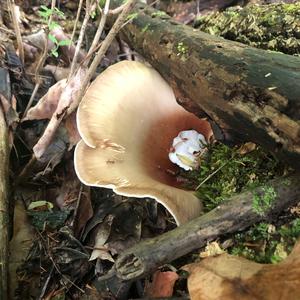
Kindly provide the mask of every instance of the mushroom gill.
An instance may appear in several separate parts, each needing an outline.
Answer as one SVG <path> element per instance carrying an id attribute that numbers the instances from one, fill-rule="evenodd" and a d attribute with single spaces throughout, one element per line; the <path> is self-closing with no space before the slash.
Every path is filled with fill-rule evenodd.
<path id="1" fill-rule="evenodd" d="M 174 138 L 182 130 L 193 129 L 202 134 L 208 140 L 212 133 L 209 123 L 205 119 L 200 119 L 177 104 L 173 91 L 160 75 L 152 68 L 138 62 L 128 61 L 122 61 L 110 67 L 97 77 L 87 91 L 78 109 L 77 116 L 78 129 L 82 139 L 77 145 L 75 151 L 75 170 L 80 180 L 87 185 L 99 187 L 111 188 L 118 194 L 135 197 L 152 197 L 168 209 L 179 225 L 199 215 L 202 207 L 201 202 L 192 192 L 182 188 L 174 175 L 178 171 L 178 167 L 169 160 L 168 154 Z"/>

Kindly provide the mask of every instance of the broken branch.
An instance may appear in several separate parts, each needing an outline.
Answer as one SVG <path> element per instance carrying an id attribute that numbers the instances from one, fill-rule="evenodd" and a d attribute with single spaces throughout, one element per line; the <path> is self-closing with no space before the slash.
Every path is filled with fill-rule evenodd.
<path id="1" fill-rule="evenodd" d="M 299 175 L 294 175 L 289 177 L 276 179 L 261 187 L 240 194 L 232 197 L 226 202 L 208 213 L 158 237 L 146 240 L 127 250 L 118 257 L 115 266 L 117 276 L 123 280 L 131 280 L 140 278 L 145 276 L 160 266 L 169 262 L 205 245 L 209 241 L 213 240 L 222 235 L 242 230 L 252 225 L 257 222 L 268 219 L 295 204 L 299 201 L 300 197 Z M 272 190 L 273 199 L 268 193 Z M 268 196 L 270 201 L 267 201 Z"/>

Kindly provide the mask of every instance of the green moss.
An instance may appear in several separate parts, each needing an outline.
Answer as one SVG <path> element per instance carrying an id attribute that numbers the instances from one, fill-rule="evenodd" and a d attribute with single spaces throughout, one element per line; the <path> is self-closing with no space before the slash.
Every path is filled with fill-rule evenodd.
<path id="1" fill-rule="evenodd" d="M 152 18 L 157 17 L 162 17 L 169 16 L 163 11 L 156 11 L 158 12 L 153 12 L 151 15 Z"/>
<path id="2" fill-rule="evenodd" d="M 144 33 L 148 31 L 150 24 L 148 24 L 142 29 L 142 33 Z"/>
<path id="3" fill-rule="evenodd" d="M 202 159 L 200 169 L 195 171 L 187 172 L 182 171 L 181 175 L 189 179 L 187 188 L 196 189 L 196 194 L 203 202 L 205 211 L 209 211 L 219 205 L 225 200 L 235 194 L 254 187 L 265 184 L 268 180 L 272 179 L 276 176 L 282 175 L 284 167 L 272 155 L 267 153 L 258 147 L 254 150 L 246 154 L 242 154 L 239 147 L 230 148 L 217 142 L 216 144 L 210 145 L 206 154 Z"/>
<path id="4" fill-rule="evenodd" d="M 262 186 L 261 192 L 253 195 L 253 198 L 252 207 L 255 212 L 260 215 L 264 215 L 267 210 L 271 208 L 273 203 L 277 196 L 277 194 L 273 187 L 269 186 L 264 186 L 263 188 Z"/>
<path id="5" fill-rule="evenodd" d="M 177 51 L 177 56 L 183 55 L 184 57 L 188 52 L 188 46 L 184 45 L 184 43 L 183 42 L 179 42 L 176 47 Z"/>
<path id="6" fill-rule="evenodd" d="M 292 249 L 295 243 L 300 236 L 300 218 L 297 218 L 292 221 L 288 222 L 284 225 L 276 226 L 272 224 L 260 223 L 252 227 L 245 232 L 236 234 L 233 238 L 233 242 L 234 246 L 228 249 L 230 254 L 242 256 L 260 263 L 277 263 L 285 259 Z"/>
<path id="7" fill-rule="evenodd" d="M 288 4 L 280 3 L 268 5 L 250 5 L 243 8 L 237 7 L 232 7 L 222 12 L 216 12 L 209 15 L 198 18 L 195 22 L 195 26 L 202 31 L 246 44 L 259 48 L 296 55 L 300 55 L 299 25 L 300 27 L 300 2 L 292 4 Z"/>

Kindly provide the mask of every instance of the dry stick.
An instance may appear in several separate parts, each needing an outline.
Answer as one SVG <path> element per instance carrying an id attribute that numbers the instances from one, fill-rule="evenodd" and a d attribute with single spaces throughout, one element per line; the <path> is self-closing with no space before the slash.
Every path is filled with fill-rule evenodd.
<path id="1" fill-rule="evenodd" d="M 0 105 L 0 300 L 4 300 L 8 299 L 8 260 L 9 248 L 8 244 L 9 218 L 8 179 L 9 177 L 9 150 L 8 131 L 3 111 Z"/>
<path id="2" fill-rule="evenodd" d="M 74 24 L 73 31 L 71 37 L 71 41 L 70 46 L 73 42 L 74 38 L 77 27 L 78 21 L 79 21 L 80 13 L 82 8 L 83 0 L 80 0 L 77 12 L 76 19 Z"/>
<path id="3" fill-rule="evenodd" d="M 300 198 L 300 184 L 299 186 L 300 174 L 284 178 L 273 180 L 261 187 L 255 189 L 232 197 L 223 204 L 208 213 L 158 237 L 146 240 L 127 250 L 120 255 L 115 264 L 115 270 L 117 277 L 123 280 L 135 280 L 145 276 L 160 266 L 170 262 L 203 246 L 208 242 L 222 235 L 239 231 L 244 229 L 262 220 L 269 220 L 273 217 L 289 207 L 298 203 Z"/>
<path id="4" fill-rule="evenodd" d="M 97 67 L 103 58 L 108 48 L 116 36 L 119 31 L 122 27 L 131 10 L 132 10 L 137 0 L 128 0 L 126 3 L 122 12 L 118 17 L 102 44 L 91 65 L 88 71 L 88 73 L 83 82 L 83 87 L 87 87 L 87 86 L 96 70 Z M 86 89 L 82 89 L 80 94 L 78 98 L 77 99 L 77 103 L 78 105 Z"/>
<path id="5" fill-rule="evenodd" d="M 86 10 L 85 15 L 82 26 L 80 32 L 79 36 L 75 50 L 74 57 L 73 57 L 70 69 L 70 72 L 68 78 L 68 82 L 74 74 L 75 70 L 77 64 L 78 56 L 80 52 L 81 47 L 88 22 L 90 18 L 90 14 L 91 6 L 92 6 L 89 0 L 86 0 Z"/>
<path id="6" fill-rule="evenodd" d="M 65 116 L 73 112 L 77 107 L 82 98 L 89 83 L 96 70 L 97 67 L 103 58 L 108 48 L 117 34 L 121 28 L 127 17 L 134 6 L 137 0 L 128 0 L 122 12 L 118 17 L 116 21 L 113 25 L 106 38 L 103 42 L 90 67 L 88 71 L 81 84 L 81 88 L 73 103 L 71 107 L 65 107 L 65 109 L 59 113 L 55 112 L 50 120 L 44 133 L 37 143 L 33 149 L 35 154 L 38 160 L 44 154 L 51 142 L 61 122 Z M 84 72 L 82 68 L 81 68 L 76 72 L 75 77 L 80 72 Z"/>
<path id="7" fill-rule="evenodd" d="M 33 92 L 31 96 L 24 112 L 23 117 L 24 119 L 26 116 L 28 111 L 32 105 L 33 102 L 36 94 L 39 88 L 41 83 L 41 79 L 39 75 L 40 72 L 44 64 L 47 57 L 48 51 L 48 37 L 49 27 L 52 22 L 53 16 L 53 14 L 51 14 L 48 21 L 47 28 L 45 31 L 45 40 L 43 52 L 42 54 L 35 70 L 35 80 L 36 84 Z M 52 0 L 51 3 L 51 10 L 53 11 L 54 9 L 56 4 L 56 0 Z"/>
<path id="8" fill-rule="evenodd" d="M 19 56 L 22 63 L 23 65 L 24 63 L 24 51 L 21 34 L 19 25 L 16 14 L 16 6 L 14 0 L 8 0 L 8 6 L 10 10 L 12 19 L 13 25 L 17 40 L 17 43 L 19 51 Z"/>
<path id="9" fill-rule="evenodd" d="M 103 8 L 102 14 L 97 31 L 94 38 L 91 46 L 88 52 L 87 57 L 88 57 L 86 61 L 84 63 L 87 67 L 91 58 L 91 55 L 95 50 L 102 34 L 106 21 L 109 9 L 110 1 L 111 0 L 106 0 L 104 10 Z"/>

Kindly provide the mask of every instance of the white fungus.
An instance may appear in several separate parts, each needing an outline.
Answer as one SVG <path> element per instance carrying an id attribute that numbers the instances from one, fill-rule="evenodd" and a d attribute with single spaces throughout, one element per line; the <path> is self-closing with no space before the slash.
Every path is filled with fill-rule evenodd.
<path id="1" fill-rule="evenodd" d="M 172 146 L 169 153 L 169 159 L 180 167 L 187 171 L 195 169 L 199 166 L 199 154 L 203 151 L 206 146 L 206 141 L 203 135 L 194 130 L 188 130 L 182 131 L 173 140 Z"/>

